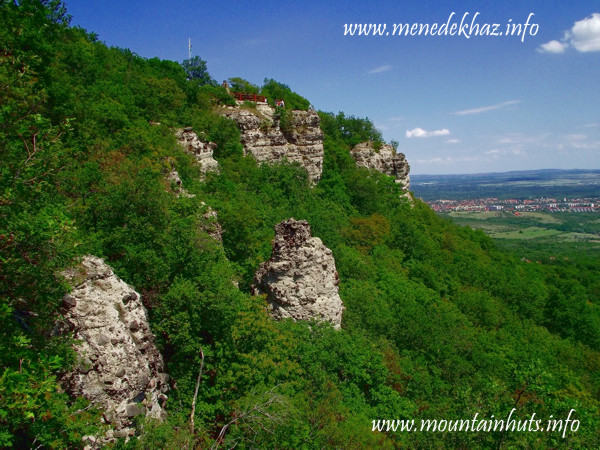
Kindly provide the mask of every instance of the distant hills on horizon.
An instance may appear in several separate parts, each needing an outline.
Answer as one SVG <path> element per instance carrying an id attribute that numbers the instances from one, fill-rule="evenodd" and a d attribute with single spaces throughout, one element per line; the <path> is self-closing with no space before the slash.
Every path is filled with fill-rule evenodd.
<path id="1" fill-rule="evenodd" d="M 452 199 L 485 198 L 487 197 L 510 198 L 565 197 L 569 198 L 586 197 L 600 197 L 600 169 L 540 169 L 517 171 L 468 174 L 427 175 L 411 175 L 411 189 L 416 196 L 428 201 L 445 198 Z"/>
<path id="2" fill-rule="evenodd" d="M 519 170 L 496 172 L 481 172 L 462 174 L 454 174 L 450 173 L 446 174 L 411 174 L 411 179 L 417 179 L 423 177 L 451 177 L 474 176 L 472 177 L 481 176 L 511 174 L 535 175 L 540 174 L 572 173 L 600 173 L 600 168 L 596 169 L 541 169 Z"/>

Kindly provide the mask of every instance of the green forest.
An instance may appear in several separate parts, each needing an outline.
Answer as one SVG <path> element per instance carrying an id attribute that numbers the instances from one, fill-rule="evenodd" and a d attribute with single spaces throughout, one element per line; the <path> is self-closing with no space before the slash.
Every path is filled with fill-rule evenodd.
<path id="1" fill-rule="evenodd" d="M 244 156 L 237 123 L 218 114 L 219 108 L 236 102 L 210 75 L 205 61 L 197 56 L 182 63 L 139 56 L 127 49 L 107 47 L 91 32 L 69 25 L 69 14 L 58 0 L 0 1 L 0 447 L 33 448 L 82 448 L 82 436 L 104 433 L 100 410 L 63 392 L 58 379 L 77 362 L 70 337 L 53 333 L 63 296 L 71 289 L 60 273 L 89 253 L 103 258 L 123 280 L 140 292 L 171 380 L 166 422 L 138 419 L 137 438 L 116 440 L 114 448 L 447 448 L 593 448 L 600 443 L 600 265 L 587 258 L 583 269 L 572 258 L 527 265 L 517 250 L 500 248 L 483 232 L 440 218 L 422 201 L 409 202 L 391 177 L 356 166 L 348 150 L 366 139 L 381 144 L 382 136 L 370 120 L 338 113 L 319 112 L 325 150 L 322 179 L 314 186 L 300 164 L 259 165 L 251 156 Z M 344 307 L 341 331 L 328 324 L 272 320 L 264 296 L 251 296 L 252 279 L 260 264 L 270 258 L 274 225 L 291 217 L 308 221 L 314 234 L 334 253 Z M 506 418 L 513 409 L 517 419 L 566 419 L 570 411 L 579 424 L 577 431 L 373 432 L 373 420 Z M 202 180 L 196 160 L 179 147 L 173 129 L 188 126 L 218 145 L 214 155 L 222 169 Z M 259 87 L 231 74 L 239 89 L 285 100 L 281 123 L 293 109 L 307 109 L 311 103 L 285 84 L 269 78 Z M 204 203 L 216 211 L 224 232 L 222 245 L 207 235 Z M 166 176 L 175 167 L 191 196 L 181 196 Z M 204 369 L 192 420 L 190 418 L 200 364 Z"/>

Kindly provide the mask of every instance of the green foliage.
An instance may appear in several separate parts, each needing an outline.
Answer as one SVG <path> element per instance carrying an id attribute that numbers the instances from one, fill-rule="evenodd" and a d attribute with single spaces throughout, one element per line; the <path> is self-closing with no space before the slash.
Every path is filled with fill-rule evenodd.
<path id="1" fill-rule="evenodd" d="M 294 126 L 293 115 L 291 110 L 281 107 L 277 107 L 274 117 L 278 118 L 279 122 L 279 127 L 282 133 L 287 137 L 291 136 L 294 130 Z"/>
<path id="2" fill-rule="evenodd" d="M 390 234 L 390 223 L 382 214 L 376 213 L 367 218 L 351 218 L 349 227 L 346 233 L 347 238 L 351 245 L 364 253 L 368 253 L 374 247 L 384 242 L 384 239 Z"/>
<path id="3" fill-rule="evenodd" d="M 259 87 L 244 79 L 239 77 L 233 77 L 228 80 L 230 87 L 230 91 L 238 93 L 255 94 L 259 94 Z"/>
<path id="4" fill-rule="evenodd" d="M 600 289 L 597 258 L 530 265 L 498 247 L 483 232 L 459 227 L 438 217 L 419 199 L 410 206 L 389 176 L 357 168 L 348 150 L 361 141 L 381 145 L 381 136 L 369 120 L 320 112 L 325 151 L 322 180 L 314 187 L 300 164 L 258 165 L 253 158 L 244 158 L 236 123 L 217 114 L 219 106 L 234 101 L 209 76 L 201 59 L 186 62 L 188 71 L 174 62 L 142 58 L 127 50 L 107 47 L 85 31 L 67 26 L 68 18 L 59 2 L 2 2 L 0 35 L 3 51 L 0 60 L 1 127 L 0 135 L 0 446 L 78 448 L 83 435 L 101 433 L 96 410 L 61 393 L 57 379 L 73 363 L 69 340 L 51 335 L 65 288 L 58 274 L 78 256 L 88 253 L 104 256 L 122 278 L 140 290 L 174 387 L 167 403 L 168 423 L 141 422 L 138 428 L 141 437 L 122 445 L 147 448 L 209 447 L 214 444 L 245 447 L 464 448 L 569 446 L 587 448 L 597 444 L 600 379 Z M 287 218 L 306 219 L 335 256 L 345 308 L 341 331 L 320 323 L 274 322 L 267 313 L 265 298 L 250 295 L 255 271 L 271 254 L 274 225 Z M 372 419 L 462 418 L 504 416 L 514 408 L 521 417 L 564 418 L 572 407 L 582 421 L 579 432 L 563 440 L 553 433 L 373 433 Z M 205 140 L 216 142 L 221 171 L 200 183 L 196 161 L 177 146 L 171 127 L 192 126 Z M 291 131 L 292 109 L 306 109 L 309 103 L 283 84 L 267 79 L 260 92 L 272 101 L 283 98 L 287 107 L 278 111 L 281 130 Z M 204 201 L 217 211 L 224 232 L 222 246 L 206 233 L 211 224 Z M 164 175 L 176 167 L 190 196 L 176 196 Z M 189 416 L 202 361 L 194 421 L 191 430 Z M 246 80 L 230 79 L 241 91 L 254 89 Z"/>
<path id="5" fill-rule="evenodd" d="M 335 115 L 332 113 L 319 112 L 321 119 L 324 132 L 335 139 L 341 139 L 345 144 L 351 148 L 362 142 L 371 141 L 374 143 L 374 147 L 377 152 L 383 142 L 382 134 L 368 118 L 363 119 L 352 116 L 346 116 L 342 111 Z"/>
<path id="6" fill-rule="evenodd" d="M 235 106 L 235 99 L 221 86 L 203 85 L 197 89 L 197 103 L 201 110 L 209 110 L 212 106 L 217 105 Z"/>
<path id="7" fill-rule="evenodd" d="M 182 63 L 182 67 L 183 67 L 187 76 L 187 79 L 201 86 L 206 85 L 216 85 L 216 81 L 212 78 L 208 72 L 207 67 L 207 63 L 198 56 L 192 57 L 194 58 L 184 60 Z"/>
<path id="8" fill-rule="evenodd" d="M 177 113 L 181 110 L 184 105 L 185 99 L 185 94 L 179 87 L 176 82 L 171 79 L 165 78 L 161 80 L 152 78 L 145 80 L 144 89 L 141 94 L 141 100 L 139 104 L 142 110 L 145 110 L 149 120 L 160 121 L 168 121 L 172 123 L 176 122 Z"/>
<path id="9" fill-rule="evenodd" d="M 99 414 L 80 400 L 73 402 L 63 392 L 57 381 L 58 375 L 68 367 L 70 352 L 59 342 L 54 340 L 44 345 L 37 341 L 28 330 L 27 319 L 23 312 L 12 308 L 3 302 L 0 306 L 0 321 L 3 325 L 0 335 L 0 366 L 3 370 L 0 374 L 0 446 L 4 447 L 21 448 L 35 446 L 62 448 L 80 445 L 82 436 L 98 432 Z"/>
<path id="10" fill-rule="evenodd" d="M 205 111 L 195 115 L 192 119 L 192 124 L 195 130 L 204 134 L 207 141 L 216 143 L 217 147 L 214 152 L 214 156 L 219 159 L 221 158 L 238 157 L 243 154 L 243 147 L 240 142 L 240 133 L 239 129 L 234 121 L 209 111 Z"/>
<path id="11" fill-rule="evenodd" d="M 296 110 L 308 110 L 310 103 L 309 101 L 291 90 L 289 86 L 271 79 L 265 78 L 264 83 L 259 92 L 266 97 L 270 105 L 274 107 L 277 100 L 283 100 L 285 104 L 285 109 Z"/>

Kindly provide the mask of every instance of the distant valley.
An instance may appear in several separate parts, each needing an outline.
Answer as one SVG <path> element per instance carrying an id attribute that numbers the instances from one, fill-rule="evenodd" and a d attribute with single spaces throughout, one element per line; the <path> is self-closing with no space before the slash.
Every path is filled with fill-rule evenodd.
<path id="1" fill-rule="evenodd" d="M 416 175 L 411 177 L 411 188 L 416 196 L 422 198 L 440 215 L 450 219 L 456 224 L 482 230 L 502 246 L 513 249 L 527 261 L 549 261 L 559 255 L 564 258 L 581 257 L 597 258 L 600 251 L 600 170 L 535 170 L 500 173 L 461 175 Z"/>

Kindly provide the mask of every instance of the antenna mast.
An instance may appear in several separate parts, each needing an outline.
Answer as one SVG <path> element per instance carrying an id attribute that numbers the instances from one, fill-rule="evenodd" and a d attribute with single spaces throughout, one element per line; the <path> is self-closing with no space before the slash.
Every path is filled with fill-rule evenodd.
<path id="1" fill-rule="evenodd" d="M 191 38 L 188 38 L 188 59 L 191 59 L 191 51 L 192 47 L 191 42 Z"/>

